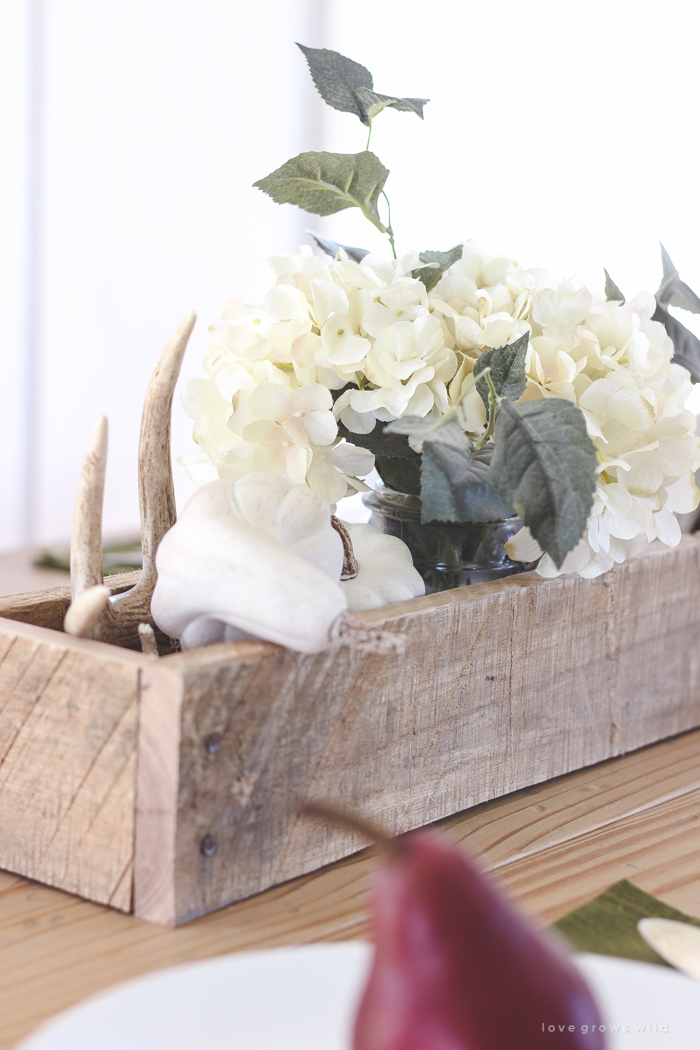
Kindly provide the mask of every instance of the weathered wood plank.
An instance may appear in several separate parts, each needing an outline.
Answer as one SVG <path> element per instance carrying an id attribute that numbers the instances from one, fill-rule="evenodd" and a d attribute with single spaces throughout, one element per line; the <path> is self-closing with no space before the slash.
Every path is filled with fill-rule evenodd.
<path id="1" fill-rule="evenodd" d="M 5 619 L 0 621 L 0 867 L 124 910 L 131 908 L 135 795 L 136 746 L 140 669 L 150 658 L 103 644 L 74 638 L 38 627 Z"/>
<path id="2" fill-rule="evenodd" d="M 0 597 L 0 618 L 15 620 L 55 630 L 62 631 L 64 617 L 70 603 L 71 585 L 61 585 L 45 589 Z M 106 578 L 106 583 L 115 594 L 133 587 L 140 577 L 140 570 L 133 572 L 116 574 Z"/>
<path id="3" fill-rule="evenodd" d="M 328 863 L 361 847 L 360 840 L 341 829 L 329 830 L 298 819 L 299 806 L 310 797 L 333 800 L 378 820 L 392 833 L 407 830 L 700 724 L 700 664 L 695 655 L 700 619 L 700 538 L 687 536 L 676 550 L 656 549 L 592 582 L 569 576 L 549 581 L 526 575 L 423 598 L 362 614 L 366 620 L 407 634 L 408 646 L 404 657 L 384 658 L 338 650 L 310 658 L 258 643 L 237 643 L 166 658 L 144 670 L 142 732 L 179 740 L 179 767 L 169 766 L 167 787 L 160 780 L 158 805 L 149 805 L 147 786 L 158 779 L 148 770 L 157 750 L 141 751 L 138 813 L 160 812 L 164 839 L 144 863 L 143 894 L 138 851 L 135 878 L 136 913 L 161 921 L 180 922 Z M 175 857 L 172 876 L 155 877 L 156 856 Z"/>

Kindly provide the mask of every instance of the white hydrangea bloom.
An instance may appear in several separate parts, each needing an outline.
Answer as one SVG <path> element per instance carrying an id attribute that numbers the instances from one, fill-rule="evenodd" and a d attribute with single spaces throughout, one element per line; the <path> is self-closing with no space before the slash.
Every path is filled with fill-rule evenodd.
<path id="1" fill-rule="evenodd" d="M 692 473 L 700 463 L 693 416 L 682 407 L 691 387 L 687 371 L 671 362 L 673 348 L 662 324 L 653 321 L 654 297 L 644 292 L 626 304 L 606 302 L 569 281 L 561 282 L 544 270 L 524 270 L 511 258 L 486 256 L 472 243 L 466 243 L 461 257 L 429 292 L 411 273 L 422 264 L 414 251 L 395 261 L 370 253 L 357 263 L 341 250 L 335 260 L 315 255 L 309 247 L 268 261 L 269 288 L 260 307 L 233 300 L 214 326 L 204 361 L 208 378 L 190 381 L 183 396 L 199 449 L 180 460 L 198 481 L 217 475 L 234 478 L 253 470 L 266 470 L 315 489 L 333 504 L 351 489 L 361 489 L 374 461 L 370 453 L 338 438 L 338 422 L 351 433 L 368 434 L 378 425 L 407 414 L 439 418 L 461 396 L 466 430 L 475 437 L 487 423 L 483 400 L 470 384 L 474 365 L 484 350 L 507 345 L 529 332 L 525 400 L 544 397 L 565 398 L 580 407 L 598 453 L 599 472 L 594 503 L 584 536 L 558 571 L 546 554 L 537 569 L 543 576 L 573 571 L 591 577 L 638 553 L 654 538 L 675 545 L 680 534 L 674 513 L 692 510 L 700 498 Z M 512 557 L 531 561 L 542 552 L 525 528 L 509 545 Z"/>
<path id="2" fill-rule="evenodd" d="M 593 507 L 584 535 L 558 570 L 548 554 L 538 564 L 538 573 L 549 577 L 572 572 L 591 578 L 640 553 L 656 538 L 673 547 L 680 541 L 680 527 L 674 513 L 693 511 L 700 499 L 693 472 L 700 467 L 695 416 L 682 407 L 692 388 L 688 371 L 672 361 L 673 346 L 662 324 L 651 319 L 655 306 L 654 297 L 644 292 L 626 304 L 596 300 L 587 289 L 573 290 L 569 284 L 540 289 L 534 297 L 531 318 L 532 339 L 528 355 L 528 388 L 524 397 L 559 396 L 578 404 L 599 457 L 599 472 Z M 542 552 L 526 528 L 507 545 L 511 557 L 532 561 Z"/>

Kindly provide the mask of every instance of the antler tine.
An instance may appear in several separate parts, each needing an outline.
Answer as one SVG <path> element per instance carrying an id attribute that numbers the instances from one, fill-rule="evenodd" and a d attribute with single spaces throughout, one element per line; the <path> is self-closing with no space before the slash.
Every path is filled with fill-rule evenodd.
<path id="1" fill-rule="evenodd" d="M 84 637 L 92 637 L 95 627 L 108 604 L 111 589 L 102 585 L 96 585 L 82 592 L 71 604 L 64 617 L 64 631 L 69 634 Z"/>
<path id="2" fill-rule="evenodd" d="M 149 603 L 157 578 L 155 557 L 160 540 L 176 521 L 176 512 L 171 459 L 171 414 L 173 395 L 189 339 L 196 320 L 195 312 L 190 312 L 179 324 L 168 342 L 150 379 L 145 398 L 141 424 L 138 469 L 143 561 L 142 577 L 134 590 L 139 596 L 147 591 Z"/>
<path id="3" fill-rule="evenodd" d="M 102 514 L 107 453 L 108 431 L 107 419 L 103 416 L 98 422 L 92 434 L 85 459 L 77 494 L 73 518 L 70 553 L 71 592 L 73 603 L 86 589 L 103 584 L 102 525 Z"/>
<path id="4" fill-rule="evenodd" d="M 151 623 L 150 602 L 157 578 L 155 556 L 162 537 L 175 522 L 176 515 L 170 448 L 172 399 L 186 348 L 197 316 L 191 312 L 180 323 L 168 342 L 150 379 L 145 398 L 141 424 L 138 467 L 143 561 L 143 568 L 139 582 L 130 590 L 112 597 L 95 627 L 94 636 L 101 640 L 123 645 L 139 645 L 138 624 Z"/>

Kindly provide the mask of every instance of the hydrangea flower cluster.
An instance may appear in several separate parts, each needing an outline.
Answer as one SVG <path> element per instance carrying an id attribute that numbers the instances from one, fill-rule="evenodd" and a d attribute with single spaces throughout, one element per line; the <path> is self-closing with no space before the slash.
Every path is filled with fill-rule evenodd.
<path id="1" fill-rule="evenodd" d="M 581 408 L 600 463 L 594 505 L 583 537 L 558 570 L 548 555 L 542 557 L 537 571 L 546 576 L 575 572 L 590 578 L 641 552 L 655 537 L 674 546 L 681 536 L 674 512 L 692 511 L 700 499 L 693 472 L 700 466 L 695 416 L 683 407 L 692 385 L 687 370 L 671 361 L 673 346 L 662 324 L 653 320 L 655 297 L 642 293 L 629 303 L 608 302 L 540 270 L 525 271 L 512 259 L 487 257 L 469 242 L 462 255 L 430 290 L 411 273 L 422 265 L 413 251 L 394 261 L 372 253 L 355 262 L 341 249 L 333 261 L 302 247 L 298 254 L 270 259 L 270 286 L 262 308 L 232 301 L 216 325 L 204 360 L 208 378 L 190 381 L 183 396 L 200 450 L 180 459 L 197 481 L 219 476 L 237 478 L 253 470 L 269 471 L 316 490 L 333 504 L 350 490 L 361 490 L 374 461 L 370 452 L 338 438 L 338 419 L 350 433 L 368 434 L 380 423 L 407 415 L 438 418 L 461 397 L 464 427 L 472 437 L 483 433 L 487 412 L 470 376 L 483 350 L 505 346 L 529 332 L 526 399 L 565 398 Z M 525 528 L 512 541 L 511 557 L 533 561 L 542 551 Z"/>
<path id="2" fill-rule="evenodd" d="M 680 541 L 680 527 L 673 512 L 686 513 L 696 508 L 700 499 L 693 472 L 700 467 L 695 415 L 683 407 L 692 387 L 688 370 L 672 361 L 673 345 L 663 324 L 651 319 L 657 306 L 653 295 L 641 292 L 631 302 L 606 301 L 568 281 L 560 282 L 544 270 L 523 271 L 509 259 L 485 259 L 467 245 L 462 259 L 440 280 L 433 293 L 434 310 L 442 312 L 455 335 L 455 349 L 462 354 L 459 369 L 449 386 L 450 401 L 456 399 L 482 350 L 510 343 L 529 330 L 530 336 L 526 365 L 528 384 L 522 400 L 546 397 L 565 398 L 580 407 L 600 462 L 594 502 L 585 533 L 559 569 L 546 553 L 537 568 L 543 577 L 575 572 L 590 578 L 641 552 L 656 538 L 673 547 Z M 514 560 L 533 561 L 543 553 L 526 528 L 507 547 Z M 485 411 L 482 399 L 474 390 L 465 397 L 468 430 L 484 427 Z"/>

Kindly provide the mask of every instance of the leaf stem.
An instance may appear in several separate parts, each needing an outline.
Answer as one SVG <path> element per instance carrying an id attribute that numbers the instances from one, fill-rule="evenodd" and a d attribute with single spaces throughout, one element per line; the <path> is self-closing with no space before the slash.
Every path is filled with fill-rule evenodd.
<path id="1" fill-rule="evenodd" d="M 478 451 L 484 446 L 491 436 L 494 430 L 497 404 L 501 400 L 497 394 L 491 377 L 489 368 L 482 371 L 478 377 L 485 377 L 489 390 L 489 407 L 487 428 L 474 445 L 474 452 Z"/>
<path id="2" fill-rule="evenodd" d="M 436 425 L 435 429 L 447 423 L 456 418 L 459 420 L 461 415 L 460 426 L 465 423 L 464 414 L 460 411 L 463 400 L 475 385 L 477 377 L 472 372 L 469 376 L 460 394 L 455 401 L 453 405 L 440 419 Z M 479 373 L 478 379 L 491 372 L 490 365 Z"/>
<path id="3" fill-rule="evenodd" d="M 370 141 L 372 132 L 372 119 L 368 117 L 369 121 L 369 127 L 367 141 L 365 148 L 365 152 L 369 150 Z"/>
<path id="4" fill-rule="evenodd" d="M 386 201 L 388 212 L 388 219 L 387 226 L 385 231 L 388 235 L 394 260 L 397 256 L 395 245 L 393 229 L 391 223 L 391 212 L 390 203 L 386 192 L 382 189 L 382 195 Z"/>

